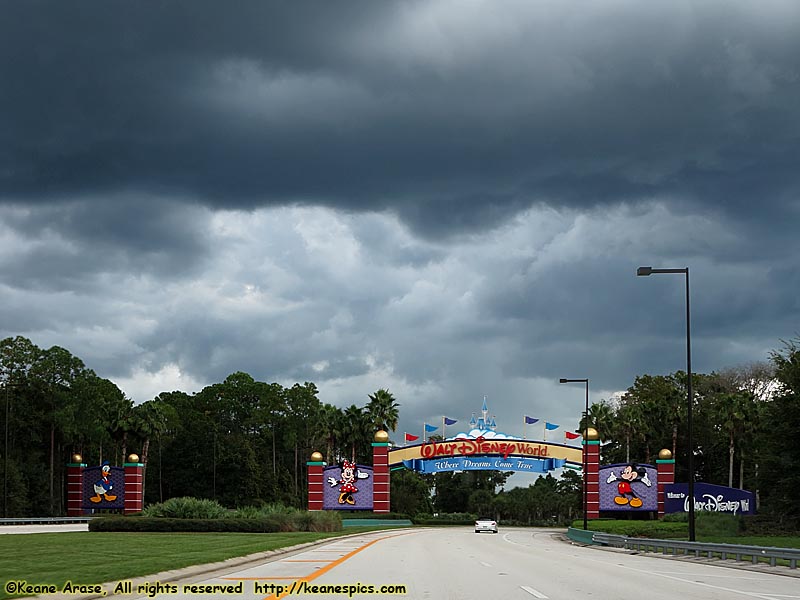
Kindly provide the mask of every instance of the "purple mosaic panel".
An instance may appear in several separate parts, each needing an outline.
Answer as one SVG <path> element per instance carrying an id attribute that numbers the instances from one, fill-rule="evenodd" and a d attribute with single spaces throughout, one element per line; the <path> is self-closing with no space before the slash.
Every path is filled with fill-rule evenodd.
<path id="1" fill-rule="evenodd" d="M 85 467 L 83 473 L 82 508 L 87 509 L 124 509 L 124 467 L 110 467 L 109 479 L 112 485 L 109 495 L 117 496 L 115 500 L 111 501 L 106 500 L 102 494 L 100 494 L 101 501 L 96 503 L 89 500 L 97 495 L 94 486 L 102 480 L 101 466 Z"/>
<path id="2" fill-rule="evenodd" d="M 600 511 L 657 511 L 658 494 L 657 489 L 657 469 L 650 465 L 629 463 L 602 466 L 599 470 L 599 481 Z M 632 479 L 626 479 L 626 474 L 636 469 L 644 469 L 644 475 L 638 475 Z M 637 500 L 641 500 L 641 505 L 637 506 Z"/>
<path id="3" fill-rule="evenodd" d="M 341 490 L 343 486 L 341 465 L 334 465 L 323 468 L 323 510 L 373 510 L 373 467 L 358 464 L 356 474 L 366 475 L 366 477 L 356 478 L 353 484 L 359 490 L 348 495 L 354 503 L 349 504 L 347 493 L 343 498 Z M 329 478 L 335 479 L 334 485 L 330 485 Z"/>

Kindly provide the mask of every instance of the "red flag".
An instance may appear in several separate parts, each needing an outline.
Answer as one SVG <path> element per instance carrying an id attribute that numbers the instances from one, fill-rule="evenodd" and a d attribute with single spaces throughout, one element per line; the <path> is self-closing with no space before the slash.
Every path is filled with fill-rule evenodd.
<path id="1" fill-rule="evenodd" d="M 581 437 L 581 434 L 569 432 L 567 431 L 565 434 L 566 438 L 572 440 L 577 439 Z"/>
<path id="2" fill-rule="evenodd" d="M 411 441 L 415 441 L 419 439 L 419 436 L 417 436 L 407 433 L 405 433 L 405 441 L 407 442 Z"/>

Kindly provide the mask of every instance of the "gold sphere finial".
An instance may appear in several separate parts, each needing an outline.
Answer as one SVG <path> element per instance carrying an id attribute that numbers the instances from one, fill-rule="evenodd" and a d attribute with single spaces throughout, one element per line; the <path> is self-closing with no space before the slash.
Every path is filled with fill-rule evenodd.
<path id="1" fill-rule="evenodd" d="M 316 451 L 314 451 L 311 455 L 310 460 L 313 462 L 322 462 L 323 460 L 323 456 L 320 452 Z"/>
<path id="2" fill-rule="evenodd" d="M 673 456 L 671 450 L 667 449 L 661 449 L 658 454 L 658 458 L 661 460 L 668 460 L 672 459 Z"/>
<path id="3" fill-rule="evenodd" d="M 132 453 L 128 455 L 128 462 L 131 463 L 138 463 L 139 461 L 139 457 L 136 453 Z"/>
<path id="4" fill-rule="evenodd" d="M 384 443 L 388 442 L 389 438 L 389 434 L 385 431 L 384 430 L 380 430 L 375 433 L 374 438 L 374 442 Z"/>
<path id="5" fill-rule="evenodd" d="M 72 462 L 78 464 L 82 463 L 82 458 L 81 454 L 76 453 L 72 455 Z"/>
<path id="6" fill-rule="evenodd" d="M 600 439 L 598 431 L 592 427 L 588 427 L 585 432 L 584 440 L 589 441 L 595 441 Z"/>

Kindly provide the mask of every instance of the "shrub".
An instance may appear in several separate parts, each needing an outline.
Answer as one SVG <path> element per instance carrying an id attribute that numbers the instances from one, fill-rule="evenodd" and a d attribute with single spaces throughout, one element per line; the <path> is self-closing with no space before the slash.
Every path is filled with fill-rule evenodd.
<path id="1" fill-rule="evenodd" d="M 638 537 L 662 539 L 669 539 L 686 537 L 688 532 L 686 523 L 675 522 L 631 520 L 598 519 L 589 521 L 589 530 L 597 532 L 602 532 L 633 537 Z M 584 522 L 575 520 L 572 525 L 573 528 L 582 529 Z"/>
<path id="2" fill-rule="evenodd" d="M 675 513 L 669 513 L 664 515 L 663 520 L 665 522 L 677 522 L 688 523 L 688 513 L 684 512 L 677 512 Z"/>
<path id="3" fill-rule="evenodd" d="M 314 518 L 309 525 L 309 531 L 320 532 L 325 532 L 342 531 L 342 520 L 340 515 L 335 511 L 322 511 L 320 512 L 310 513 Z"/>
<path id="4" fill-rule="evenodd" d="M 89 523 L 89 531 L 142 532 L 235 532 L 258 533 L 272 533 L 277 531 L 275 525 L 264 519 L 243 519 L 229 518 L 207 519 L 180 519 L 165 517 L 136 517 L 111 516 L 92 519 Z"/>
<path id="5" fill-rule="evenodd" d="M 230 515 L 228 511 L 215 500 L 201 499 L 190 497 L 179 497 L 177 498 L 172 498 L 162 503 L 149 506 L 142 511 L 143 516 L 148 517 L 166 518 L 187 519 L 219 519 Z"/>
<path id="6" fill-rule="evenodd" d="M 740 517 L 732 514 L 716 512 L 698 511 L 695 513 L 696 525 L 696 532 L 698 536 L 709 537 L 729 537 L 738 536 L 740 529 Z"/>

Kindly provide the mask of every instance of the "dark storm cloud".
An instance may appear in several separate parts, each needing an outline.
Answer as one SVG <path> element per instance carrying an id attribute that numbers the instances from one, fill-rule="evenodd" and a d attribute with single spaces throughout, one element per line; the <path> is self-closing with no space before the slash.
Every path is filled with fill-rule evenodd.
<path id="1" fill-rule="evenodd" d="M 233 6 L 204 2 L 158 4 L 27 2 L 7 6 L 0 36 L 2 69 L 0 183 L 3 199 L 52 199 L 78 193 L 141 192 L 172 193 L 217 207 L 250 207 L 297 202 L 361 210 L 391 209 L 427 236 L 495 226 L 534 202 L 577 207 L 657 198 L 696 209 L 703 205 L 754 218 L 798 216 L 797 157 L 800 153 L 799 7 L 792 3 L 685 3 L 656 6 L 630 2 L 579 8 L 563 3 L 450 4 L 441 2 L 237 3 Z"/>
<path id="2" fill-rule="evenodd" d="M 20 2 L 4 4 L 0 30 L 0 319 L 7 335 L 25 335 L 41 346 L 65 346 L 140 402 L 168 388 L 195 391 L 238 370 L 265 381 L 315 381 L 325 402 L 362 404 L 373 390 L 388 386 L 402 404 L 403 428 L 416 432 L 424 419 L 468 418 L 486 394 L 502 428 L 520 434 L 521 414 L 576 421 L 583 395 L 556 383 L 559 377 L 591 377 L 593 400 L 629 386 L 638 373 L 671 373 L 685 366 L 683 287 L 679 277 L 636 278 L 636 266 L 691 267 L 695 369 L 704 372 L 760 359 L 797 329 L 800 120 L 800 4 L 790 2 L 686 2 L 440 1 L 370 2 Z"/>
<path id="3" fill-rule="evenodd" d="M 77 286 L 84 292 L 106 285 L 98 280 L 110 274 L 126 273 L 126 277 L 144 273 L 180 278 L 194 274 L 208 254 L 207 239 L 204 221 L 189 207 L 156 199 L 139 196 L 95 199 L 39 205 L 33 211 L 16 204 L 0 209 L 5 227 L 22 241 L 6 250 L 7 259 L 0 267 L 3 282 L 19 287 L 53 291 L 69 290 Z"/>

